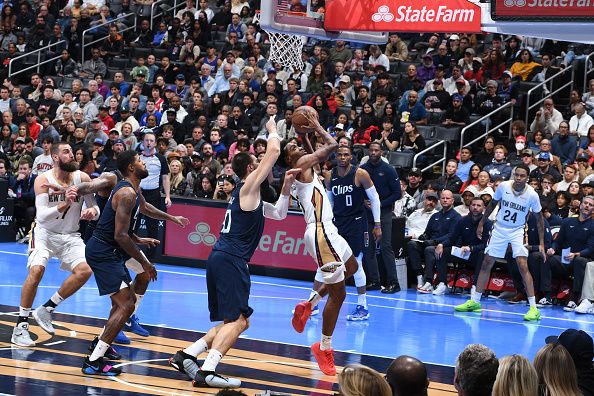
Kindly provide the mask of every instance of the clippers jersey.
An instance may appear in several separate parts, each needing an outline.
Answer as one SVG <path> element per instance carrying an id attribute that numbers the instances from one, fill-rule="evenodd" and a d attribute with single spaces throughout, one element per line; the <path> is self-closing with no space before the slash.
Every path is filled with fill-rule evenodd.
<path id="1" fill-rule="evenodd" d="M 112 200 L 117 191 L 124 187 L 133 187 L 131 183 L 126 180 L 121 180 L 113 189 L 106 203 L 98 223 L 92 236 L 102 241 L 119 250 L 119 251 L 126 259 L 130 257 L 119 247 L 119 245 L 114 239 L 115 234 L 115 221 L 116 213 L 112 207 Z M 139 216 L 140 200 L 138 192 L 136 192 L 136 196 L 135 205 L 131 213 L 132 217 L 131 216 L 128 232 L 129 236 L 133 234 Z"/>
<path id="2" fill-rule="evenodd" d="M 355 177 L 358 167 L 352 166 L 350 171 L 344 176 L 339 176 L 336 168 L 331 171 L 330 190 L 332 194 L 334 203 L 333 207 L 334 217 L 334 221 L 337 226 L 353 220 L 355 218 L 365 216 L 364 203 L 366 196 L 364 189 L 355 185 Z"/>
<path id="3" fill-rule="evenodd" d="M 303 183 L 296 180 L 294 181 L 293 190 L 295 196 L 298 200 L 303 210 L 305 222 L 308 224 L 323 223 L 332 223 L 333 217 L 333 213 L 331 205 L 327 198 L 325 188 L 315 173 L 314 174 L 313 181 L 309 183 Z"/>
<path id="4" fill-rule="evenodd" d="M 79 229 L 79 221 L 84 200 L 80 197 L 77 196 L 74 202 L 62 213 L 58 213 L 55 218 L 53 218 L 42 221 L 38 218 L 36 221 L 36 225 L 45 229 L 53 233 L 62 234 L 68 234 L 77 233 Z M 57 206 L 65 201 L 65 193 L 54 195 L 49 194 L 49 202 L 48 206 L 52 208 Z M 78 171 L 73 172 L 70 184 L 67 187 L 81 183 L 81 175 L 79 169 Z M 47 179 L 48 183 L 60 185 L 54 176 L 52 171 L 44 172 L 44 175 Z"/>
<path id="5" fill-rule="evenodd" d="M 225 213 L 224 221 L 221 227 L 220 236 L 212 250 L 217 250 L 243 259 L 249 261 L 258 246 L 264 227 L 263 203 L 261 199 L 257 208 L 252 211 L 245 211 L 240 208 L 240 191 L 244 184 L 242 181 L 233 191 Z"/>

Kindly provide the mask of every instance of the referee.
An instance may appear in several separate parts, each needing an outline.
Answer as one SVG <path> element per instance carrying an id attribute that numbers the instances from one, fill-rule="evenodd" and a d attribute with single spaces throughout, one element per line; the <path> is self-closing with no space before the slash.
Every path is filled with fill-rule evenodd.
<path id="1" fill-rule="evenodd" d="M 164 210 L 163 200 L 161 196 L 162 189 L 165 194 L 164 204 L 167 207 L 171 206 L 169 169 L 167 161 L 165 157 L 157 152 L 156 147 L 156 138 L 155 134 L 151 132 L 146 132 L 143 138 L 143 150 L 140 154 L 140 158 L 145 164 L 149 174 L 146 178 L 142 179 L 140 183 L 141 192 L 146 201 L 161 210 Z M 158 233 L 158 220 L 142 215 L 147 229 L 147 236 L 152 237 L 157 237 Z M 155 253 L 155 247 L 150 247 L 146 253 L 149 259 L 153 258 Z"/>

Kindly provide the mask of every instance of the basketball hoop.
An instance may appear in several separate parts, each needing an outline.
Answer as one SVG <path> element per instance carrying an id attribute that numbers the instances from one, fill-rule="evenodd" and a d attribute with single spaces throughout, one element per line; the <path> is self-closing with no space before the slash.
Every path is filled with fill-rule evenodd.
<path id="1" fill-rule="evenodd" d="M 264 30 L 268 35 L 271 44 L 269 56 L 269 59 L 271 63 L 277 62 L 284 67 L 293 67 L 303 71 L 304 66 L 302 59 L 302 50 L 304 43 L 303 37 L 299 35 L 295 35 L 268 30 Z M 257 10 L 254 17 L 253 22 L 258 24 L 260 21 L 260 10 Z"/>

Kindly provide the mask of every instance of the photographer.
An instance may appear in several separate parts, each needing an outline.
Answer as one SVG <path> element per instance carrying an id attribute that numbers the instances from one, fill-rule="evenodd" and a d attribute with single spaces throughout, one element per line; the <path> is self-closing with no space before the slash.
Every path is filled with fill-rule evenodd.
<path id="1" fill-rule="evenodd" d="M 235 179 L 231 176 L 226 175 L 222 175 L 218 177 L 214 194 L 213 199 L 228 201 L 230 200 L 232 192 L 236 185 Z"/>

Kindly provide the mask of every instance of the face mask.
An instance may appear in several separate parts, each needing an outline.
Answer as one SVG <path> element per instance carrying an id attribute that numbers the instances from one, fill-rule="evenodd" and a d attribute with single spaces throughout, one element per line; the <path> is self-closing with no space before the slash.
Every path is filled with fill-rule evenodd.
<path id="1" fill-rule="evenodd" d="M 520 151 L 524 149 L 525 148 L 525 144 L 522 142 L 517 142 L 515 145 L 516 150 Z"/>

